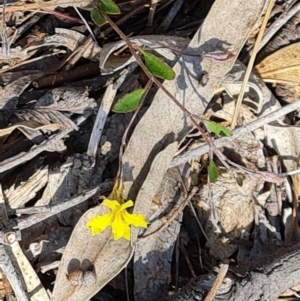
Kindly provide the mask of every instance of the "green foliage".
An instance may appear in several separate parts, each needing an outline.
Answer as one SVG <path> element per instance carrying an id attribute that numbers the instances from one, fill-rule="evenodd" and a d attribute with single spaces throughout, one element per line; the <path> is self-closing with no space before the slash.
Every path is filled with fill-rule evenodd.
<path id="1" fill-rule="evenodd" d="M 142 49 L 139 46 L 139 51 L 141 52 L 144 57 L 146 66 L 153 76 L 166 80 L 171 80 L 175 78 L 175 74 L 171 67 L 169 66 L 161 60 L 151 53 Z"/>
<path id="2" fill-rule="evenodd" d="M 208 171 L 210 180 L 213 184 L 214 183 L 217 181 L 218 175 L 218 171 L 217 167 L 212 159 L 211 161 L 210 159 Z"/>
<path id="3" fill-rule="evenodd" d="M 110 0 L 100 0 L 98 6 L 99 10 L 104 13 L 114 15 L 120 14 L 120 10 L 118 6 L 116 5 L 114 1 Z"/>
<path id="4" fill-rule="evenodd" d="M 212 121 L 207 120 L 203 120 L 204 123 L 209 131 L 214 133 L 220 136 L 232 136 L 232 134 L 230 130 L 225 127 L 224 127 L 219 124 Z"/>
<path id="5" fill-rule="evenodd" d="M 139 105 L 144 93 L 145 93 L 145 89 L 138 89 L 134 91 L 125 95 L 114 105 L 113 110 L 114 112 L 119 113 L 125 113 L 130 112 L 136 110 L 136 109 L 138 106 Z"/>
<path id="6" fill-rule="evenodd" d="M 97 6 L 93 7 L 90 13 L 91 18 L 96 25 L 100 27 L 106 23 L 106 21 L 102 14 L 103 13 L 109 14 L 113 15 L 120 14 L 120 10 L 118 6 L 111 0 L 99 0 L 99 3 L 98 1 Z"/>
<path id="7" fill-rule="evenodd" d="M 105 24 L 106 22 L 105 18 L 102 16 L 98 9 L 94 7 L 94 9 L 93 7 L 90 14 L 91 16 L 91 18 L 96 25 L 100 27 L 101 26 Z"/>
<path id="8" fill-rule="evenodd" d="M 239 174 L 236 178 L 237 185 L 238 184 L 241 188 L 243 185 L 243 177 L 240 175 Z"/>

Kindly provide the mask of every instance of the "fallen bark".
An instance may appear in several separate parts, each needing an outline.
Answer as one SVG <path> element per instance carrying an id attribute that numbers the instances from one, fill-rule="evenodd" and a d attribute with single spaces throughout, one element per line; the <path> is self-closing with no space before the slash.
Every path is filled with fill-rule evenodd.
<path id="1" fill-rule="evenodd" d="M 256 261 L 260 263 L 256 268 L 252 267 L 250 271 L 246 272 L 245 275 L 237 275 L 233 272 L 229 272 L 223 283 L 223 284 L 214 300 L 217 301 L 225 300 L 232 301 L 239 301 L 243 300 L 252 301 L 269 301 L 276 300 L 279 295 L 289 288 L 300 283 L 300 244 L 296 244 L 288 249 L 284 249 L 288 251 L 280 250 L 280 255 L 275 258 L 273 255 L 264 257 L 265 264 L 263 264 L 262 260 Z M 195 300 L 200 301 L 204 299 L 216 277 L 216 275 L 211 273 L 204 276 L 198 277 L 190 282 L 190 283 L 179 292 L 165 299 L 167 301 L 191 301 Z M 271 263 L 267 263 L 269 258 L 271 259 Z"/>

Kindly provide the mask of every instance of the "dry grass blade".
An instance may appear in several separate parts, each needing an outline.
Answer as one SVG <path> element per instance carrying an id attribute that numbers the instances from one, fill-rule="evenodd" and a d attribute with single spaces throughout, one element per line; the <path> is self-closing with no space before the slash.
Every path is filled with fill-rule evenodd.
<path id="1" fill-rule="evenodd" d="M 261 27 L 257 38 L 255 42 L 254 48 L 246 71 L 245 74 L 240 93 L 236 102 L 236 105 L 234 113 L 232 120 L 231 127 L 232 131 L 234 129 L 237 123 L 237 120 L 242 101 L 244 94 L 245 89 L 250 76 L 251 71 L 259 48 L 260 43 L 262 39 L 264 31 L 266 27 L 267 23 L 268 20 L 275 2 L 275 0 L 270 0 L 268 4 L 267 10 Z"/>
<path id="2" fill-rule="evenodd" d="M 265 82 L 285 83 L 289 84 L 298 85 L 300 84 L 300 43 L 295 43 L 277 51 L 269 56 L 260 63 L 255 66 L 255 70 Z"/>
<path id="3" fill-rule="evenodd" d="M 52 1 L 32 3 L 29 3 L 23 4 L 23 2 L 20 2 L 21 4 L 9 6 L 6 7 L 6 12 L 10 12 L 21 11 L 39 9 L 49 7 L 54 7 L 61 6 L 63 7 L 76 5 L 78 7 L 82 7 L 87 6 L 92 2 L 85 0 L 63 0 L 61 1 L 56 0 Z"/>

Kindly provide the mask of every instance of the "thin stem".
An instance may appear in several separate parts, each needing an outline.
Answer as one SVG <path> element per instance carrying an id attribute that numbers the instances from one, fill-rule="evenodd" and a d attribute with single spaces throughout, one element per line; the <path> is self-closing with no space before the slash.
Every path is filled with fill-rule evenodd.
<path id="1" fill-rule="evenodd" d="M 130 121 L 125 130 L 121 140 L 121 144 L 119 154 L 119 167 L 116 179 L 120 181 L 122 180 L 122 166 L 123 166 L 122 162 L 123 154 L 125 150 L 126 146 L 126 142 L 128 134 L 128 132 L 132 125 L 138 113 L 143 105 L 145 99 L 152 85 L 152 81 L 149 79 L 144 89 L 145 89 L 145 91 L 139 105 L 135 111 Z"/>
<path id="2" fill-rule="evenodd" d="M 106 14 L 102 13 L 103 16 L 106 20 L 117 33 L 124 41 L 127 44 L 130 51 L 134 57 L 141 68 L 149 79 L 153 82 L 181 109 L 187 117 L 189 117 L 192 122 L 202 135 L 206 143 L 214 150 L 216 154 L 224 165 L 228 168 L 228 166 L 225 161 L 224 163 L 223 156 L 219 156 L 219 153 L 213 143 L 212 139 L 207 136 L 205 132 L 199 125 L 193 117 L 193 115 L 174 97 L 150 72 L 144 64 L 140 57 L 137 53 L 130 40 Z"/>

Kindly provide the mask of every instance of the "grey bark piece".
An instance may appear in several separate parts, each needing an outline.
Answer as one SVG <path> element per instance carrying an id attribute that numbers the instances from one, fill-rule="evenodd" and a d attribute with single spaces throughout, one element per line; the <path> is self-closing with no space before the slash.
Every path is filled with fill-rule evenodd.
<path id="1" fill-rule="evenodd" d="M 245 270 L 242 272 L 248 271 L 243 277 L 239 277 L 233 273 L 229 273 L 225 283 L 226 289 L 222 286 L 214 300 L 219 301 L 223 300 L 234 301 L 246 300 L 249 301 L 275 301 L 279 295 L 287 289 L 299 283 L 300 271 L 300 243 L 293 246 L 281 249 L 271 255 L 262 257 L 260 260 L 254 261 L 244 266 Z M 200 301 L 204 299 L 215 277 L 212 273 L 207 275 L 199 277 L 193 280 L 178 293 L 165 299 L 167 301 Z"/>
<path id="2" fill-rule="evenodd" d="M 18 300 L 21 301 L 29 301 L 29 299 L 23 287 L 23 285 L 21 281 L 20 282 L 21 277 L 22 276 L 18 275 L 5 249 L 5 246 L 1 245 L 0 246 L 0 266 L 3 271 L 6 275 Z"/>

